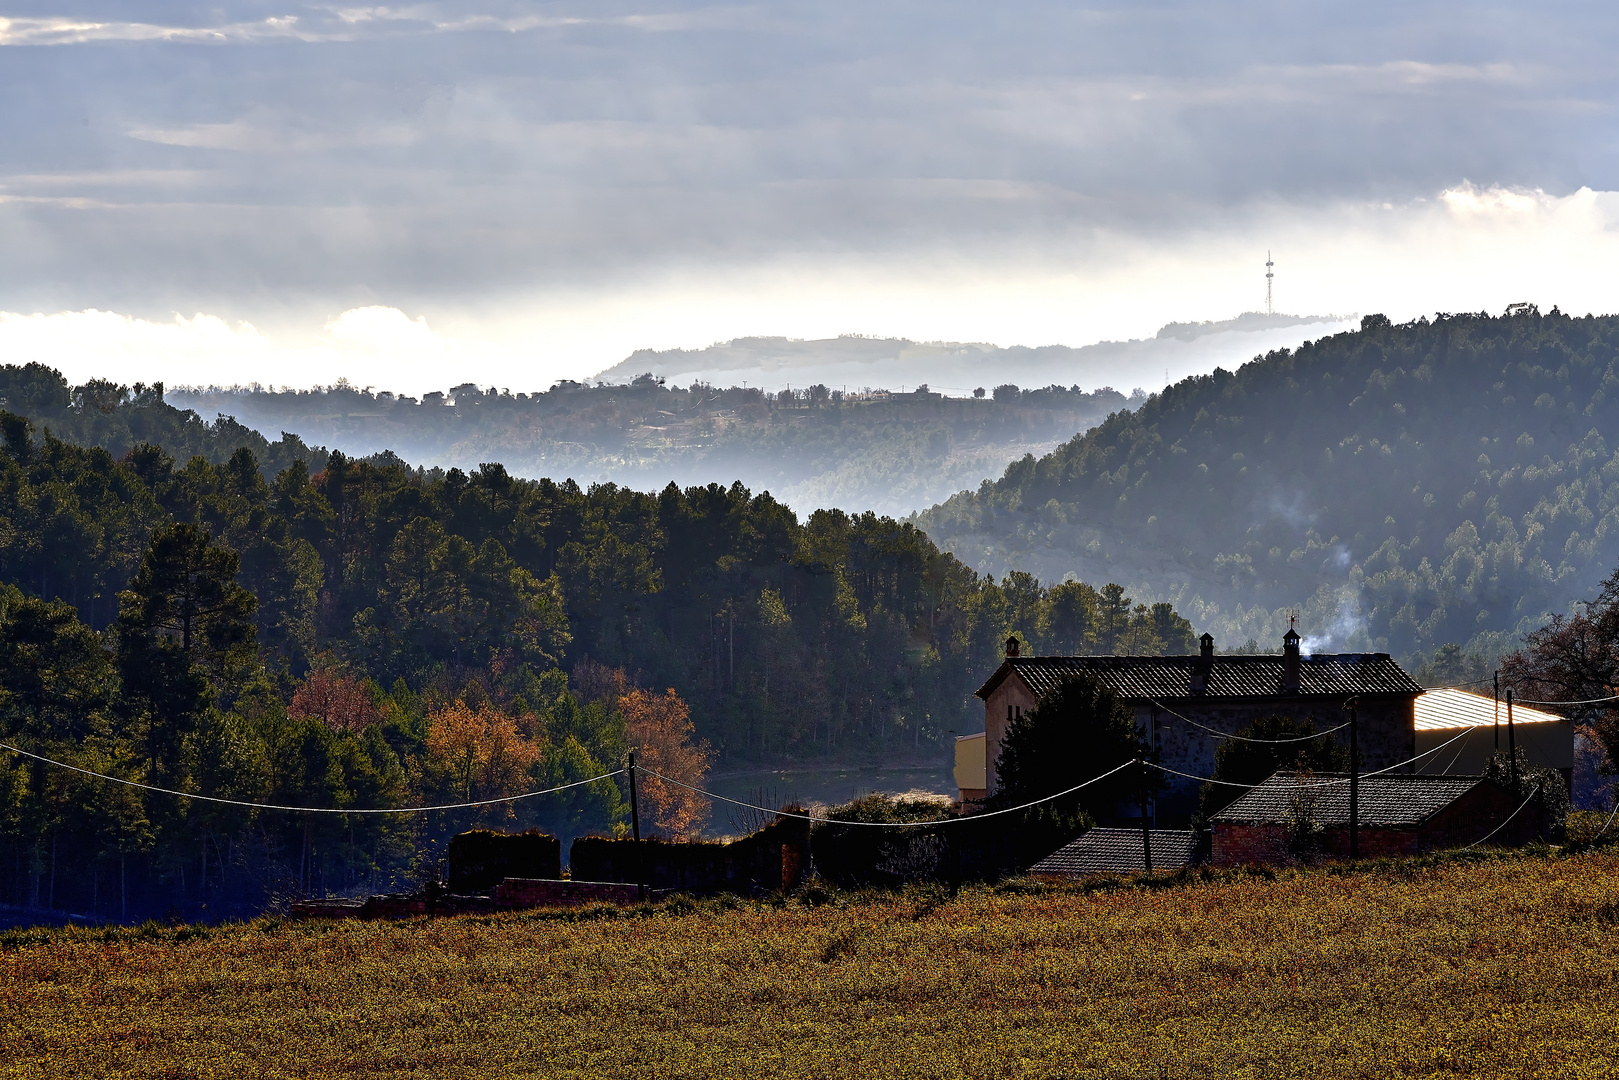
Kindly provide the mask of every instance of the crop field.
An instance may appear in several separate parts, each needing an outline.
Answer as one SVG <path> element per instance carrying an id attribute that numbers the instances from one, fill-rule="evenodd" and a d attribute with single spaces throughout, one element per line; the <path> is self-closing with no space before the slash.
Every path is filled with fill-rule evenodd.
<path id="1" fill-rule="evenodd" d="M 671 901 L 651 909 L 385 923 L 288 923 L 270 919 L 216 928 L 14 932 L 0 939 L 0 1076 L 281 1077 L 1075 1077 L 1618 1076 L 1619 1064 L 1619 856 L 1610 850 L 1565 857 L 1519 855 L 1265 876 L 1234 874 L 1140 887 L 1077 888 L 1024 885 L 827 898 L 822 904 Z"/>

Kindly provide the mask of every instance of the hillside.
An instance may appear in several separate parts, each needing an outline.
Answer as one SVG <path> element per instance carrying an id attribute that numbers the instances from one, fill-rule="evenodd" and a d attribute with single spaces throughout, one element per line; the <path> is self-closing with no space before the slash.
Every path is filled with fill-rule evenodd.
<path id="1" fill-rule="evenodd" d="M 1401 325 L 1369 315 L 1357 330 L 1267 355 L 1237 369 L 1184 380 L 1042 457 L 1028 456 L 976 490 L 963 492 L 916 518 L 932 539 L 982 571 L 1025 568 L 1051 581 L 1071 571 L 1086 580 L 1119 580 L 1141 595 L 1169 600 L 1225 643 L 1279 638 L 1288 607 L 1303 609 L 1301 628 L 1320 647 L 1375 647 L 1410 656 L 1452 641 L 1489 653 L 1591 590 L 1619 561 L 1619 317 L 1574 318 L 1524 305 L 1505 316 L 1445 315 Z"/>
<path id="2" fill-rule="evenodd" d="M 284 806 L 383 808 L 480 801 L 599 776 L 618 767 L 630 747 L 692 784 L 712 765 L 737 771 L 786 763 L 945 766 L 956 732 L 982 722 L 972 691 L 999 662 L 1008 633 L 1031 628 L 1089 649 L 1187 653 L 1194 630 L 1167 605 L 1137 605 L 1118 587 L 985 579 L 894 518 L 827 510 L 804 516 L 738 483 L 643 491 L 514 478 L 496 463 L 470 471 L 411 468 L 393 454 L 358 460 L 306 447 L 172 409 L 153 389 L 67 384 L 50 368 L 0 366 L 5 399 L 35 418 L 0 409 L 0 740 L 72 765 L 158 786 Z M 540 828 L 564 839 L 623 823 L 629 792 L 611 780 L 517 803 L 402 818 L 371 814 L 356 822 L 193 804 L 36 767 L 0 753 L 0 905 L 60 907 L 99 916 L 251 913 L 283 888 L 382 888 L 414 877 L 435 843 L 473 823 Z M 676 836 L 701 827 L 704 801 L 643 788 L 643 823 Z"/>
<path id="3" fill-rule="evenodd" d="M 1088 392 L 1056 385 L 1033 391 L 1006 385 L 981 397 L 948 397 L 923 387 L 900 392 L 847 393 L 821 386 L 767 393 L 755 386 L 667 385 L 642 371 L 626 385 L 563 383 L 531 395 L 466 384 L 418 399 L 340 384 L 312 391 L 274 391 L 252 388 L 168 390 L 166 401 L 206 416 L 224 415 L 258 430 L 297 432 L 303 439 L 356 456 L 388 451 L 419 464 L 470 471 L 497 460 L 514 476 L 571 478 L 584 485 L 609 482 L 642 490 L 737 481 L 802 512 L 828 507 L 902 515 L 927 507 L 1028 453 L 1042 453 L 1131 403 L 1109 387 Z"/>

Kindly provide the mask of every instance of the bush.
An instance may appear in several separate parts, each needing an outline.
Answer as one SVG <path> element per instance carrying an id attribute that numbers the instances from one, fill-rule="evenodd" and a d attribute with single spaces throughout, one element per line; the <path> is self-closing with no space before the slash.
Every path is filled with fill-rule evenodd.
<path id="1" fill-rule="evenodd" d="M 557 838 L 531 829 L 518 835 L 480 829 L 464 832 L 453 837 L 448 845 L 449 891 L 458 895 L 490 893 L 501 880 L 508 877 L 555 879 L 561 875 L 560 844 Z"/>

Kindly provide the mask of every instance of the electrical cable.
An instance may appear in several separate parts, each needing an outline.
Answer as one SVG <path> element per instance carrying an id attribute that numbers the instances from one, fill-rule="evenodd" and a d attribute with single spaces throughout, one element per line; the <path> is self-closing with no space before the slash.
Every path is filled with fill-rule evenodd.
<path id="1" fill-rule="evenodd" d="M 1520 705 L 1569 706 L 1597 704 L 1619 701 L 1619 695 L 1574 701 L 1539 701 L 1523 699 L 1514 699 L 1513 704 Z"/>
<path id="2" fill-rule="evenodd" d="M 1486 842 L 1499 832 L 1540 793 L 1541 786 L 1538 782 L 1535 787 L 1520 806 L 1487 835 L 1462 849 L 1467 850 Z"/>
<path id="3" fill-rule="evenodd" d="M 643 766 L 636 766 L 638 771 L 693 792 L 737 806 L 783 817 L 828 824 L 889 828 L 927 827 L 983 820 L 1022 810 L 1060 798 L 1107 778 L 1130 766 L 1140 764 L 1141 759 L 1133 759 L 1071 788 L 1018 806 L 974 815 L 967 815 L 931 821 L 909 822 L 872 822 L 848 821 L 757 805 L 720 795 L 666 776 Z"/>
<path id="4" fill-rule="evenodd" d="M 1616 814 L 1619 814 L 1619 799 L 1615 799 L 1615 804 L 1610 813 L 1607 820 L 1604 825 L 1592 839 L 1593 842 L 1601 838 L 1606 832 L 1613 822 Z"/>
<path id="5" fill-rule="evenodd" d="M 56 760 L 1 742 L 0 748 L 51 765 L 143 790 L 199 801 L 256 809 L 310 813 L 361 814 L 389 814 L 412 813 L 469 808 L 508 803 L 575 788 L 623 774 L 626 770 L 618 769 L 595 777 L 541 790 L 483 800 L 441 805 L 392 808 L 355 808 L 303 807 L 261 803 L 216 797 L 164 788 L 97 772 Z"/>
<path id="6" fill-rule="evenodd" d="M 1450 771 L 1456 764 L 1467 749 L 1465 742 L 1462 746 L 1458 747 L 1457 752 L 1441 771 L 1441 775 L 1450 775 Z"/>
<path id="7" fill-rule="evenodd" d="M 1383 774 L 1413 763 L 1439 751 L 1471 733 L 1474 729 L 1469 727 L 1451 739 L 1413 757 L 1378 770 L 1357 774 L 1362 778 Z M 1250 789 L 1259 786 L 1256 784 L 1244 784 L 1216 779 L 1183 772 L 1152 762 L 1145 762 L 1150 767 L 1188 779 L 1199 780 L 1222 785 Z M 1326 780 L 1312 781 L 1311 786 L 1330 786 L 1349 783 L 1348 776 Z"/>
<path id="8" fill-rule="evenodd" d="M 1183 716 L 1154 699 L 1150 699 L 1155 706 L 1189 724 L 1214 734 L 1220 738 L 1260 744 L 1281 744 L 1305 742 L 1331 734 L 1349 726 L 1348 722 L 1313 734 L 1299 737 L 1278 739 L 1260 739 L 1223 732 Z"/>

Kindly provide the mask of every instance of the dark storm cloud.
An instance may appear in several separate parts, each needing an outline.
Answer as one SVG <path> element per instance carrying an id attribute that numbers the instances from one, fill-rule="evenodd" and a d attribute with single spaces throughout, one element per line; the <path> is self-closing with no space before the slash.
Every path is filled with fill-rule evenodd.
<path id="1" fill-rule="evenodd" d="M 230 304 L 265 297 L 319 297 L 338 305 L 412 296 L 474 295 L 613 279 L 651 267 L 727 265 L 800 254 L 1078 247 L 1099 228 L 1151 236 L 1211 226 L 1260 202 L 1409 201 L 1464 181 L 1552 190 L 1616 186 L 1613 53 L 1617 17 L 1604 5 L 1211 3 L 1095 5 L 833 2 L 684 8 L 605 3 L 368 7 L 111 3 L 7 5 L 0 29 L 0 308 Z"/>

